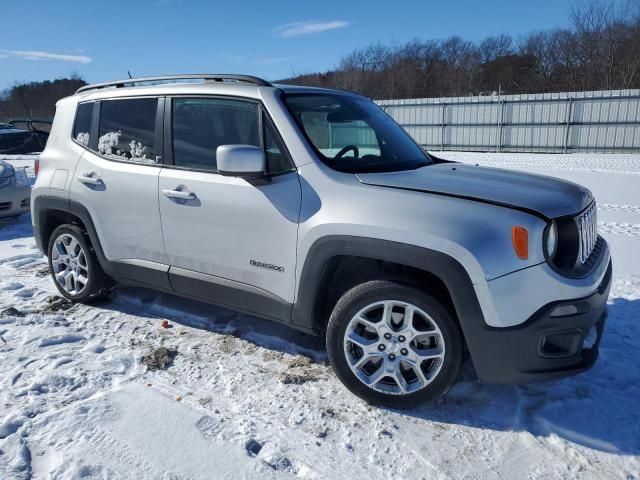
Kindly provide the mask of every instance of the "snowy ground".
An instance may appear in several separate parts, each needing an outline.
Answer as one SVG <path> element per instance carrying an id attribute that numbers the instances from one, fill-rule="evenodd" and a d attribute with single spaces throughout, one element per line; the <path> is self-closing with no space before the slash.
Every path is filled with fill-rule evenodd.
<path id="1" fill-rule="evenodd" d="M 477 154 L 451 152 L 441 155 L 464 161 L 544 173 L 580 182 L 593 189 L 600 203 L 599 215 L 601 232 L 611 242 L 616 269 L 610 301 L 610 315 L 601 349 L 601 359 L 591 371 L 570 379 L 521 387 L 477 384 L 468 365 L 460 381 L 444 400 L 434 406 L 402 412 L 370 407 L 348 393 L 333 375 L 320 342 L 280 326 L 207 305 L 139 289 L 120 290 L 111 300 L 91 306 L 50 303 L 46 300 L 55 293 L 43 258 L 35 247 L 28 214 L 16 219 L 0 220 L 0 311 L 14 307 L 0 316 L 0 479 L 41 478 L 297 478 L 573 478 L 640 479 L 640 356 L 637 352 L 640 320 L 640 155 L 563 155 Z M 152 349 L 163 346 L 177 351 L 170 369 L 150 372 L 140 359 Z M 14 162 L 32 168 L 30 158 Z M 173 328 L 160 328 L 163 319 L 168 319 Z"/>

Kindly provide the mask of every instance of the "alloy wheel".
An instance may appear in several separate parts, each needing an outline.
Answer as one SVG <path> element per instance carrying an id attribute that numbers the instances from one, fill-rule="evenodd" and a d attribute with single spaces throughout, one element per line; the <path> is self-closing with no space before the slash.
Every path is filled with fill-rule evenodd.
<path id="1" fill-rule="evenodd" d="M 85 252 L 78 240 L 72 234 L 64 233 L 57 237 L 54 242 L 51 254 L 51 260 L 53 268 L 53 276 L 63 290 L 71 295 L 75 296 L 81 294 L 87 286 L 89 275 L 89 269 Z"/>
<path id="2" fill-rule="evenodd" d="M 417 392 L 431 383 L 441 370 L 445 356 L 445 346 L 442 333 L 434 319 L 421 309 L 407 302 L 389 300 L 372 303 L 360 310 L 350 321 L 345 331 L 344 340 L 344 352 L 350 369 L 361 382 L 379 392 L 401 395 Z"/>

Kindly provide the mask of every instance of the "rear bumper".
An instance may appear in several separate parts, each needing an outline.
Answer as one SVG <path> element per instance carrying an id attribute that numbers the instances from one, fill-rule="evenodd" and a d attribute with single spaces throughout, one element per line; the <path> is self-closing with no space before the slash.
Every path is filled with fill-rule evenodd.
<path id="1" fill-rule="evenodd" d="M 28 186 L 11 186 L 0 190 L 0 217 L 19 215 L 30 210 L 30 202 L 31 188 Z"/>
<path id="2" fill-rule="evenodd" d="M 557 301 L 547 304 L 535 313 L 524 323 L 514 327 L 500 328 L 482 327 L 473 332 L 476 338 L 472 359 L 480 380 L 491 383 L 525 383 L 563 377 L 579 373 L 590 368 L 597 360 L 599 346 L 607 314 L 606 304 L 612 280 L 612 266 L 609 260 L 607 271 L 595 292 L 586 297 Z"/>

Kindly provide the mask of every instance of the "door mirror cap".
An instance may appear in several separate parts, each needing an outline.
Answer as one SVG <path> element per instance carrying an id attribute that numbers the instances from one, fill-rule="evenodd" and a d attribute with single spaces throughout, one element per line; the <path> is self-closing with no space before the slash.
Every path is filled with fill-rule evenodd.
<path id="1" fill-rule="evenodd" d="M 253 179 L 264 177 L 266 169 L 266 155 L 262 148 L 248 145 L 222 145 L 217 147 L 216 154 L 217 166 L 218 172 L 222 175 Z"/>

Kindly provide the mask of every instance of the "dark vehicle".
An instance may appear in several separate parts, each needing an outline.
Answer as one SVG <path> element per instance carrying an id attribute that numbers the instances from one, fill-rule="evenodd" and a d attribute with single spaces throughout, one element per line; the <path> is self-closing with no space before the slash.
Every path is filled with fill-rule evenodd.
<path id="1" fill-rule="evenodd" d="M 12 120 L 7 123 L 0 124 L 0 154 L 12 155 L 19 154 L 26 154 L 40 152 L 44 149 L 48 138 L 51 125 L 51 121 L 45 120 Z"/>

